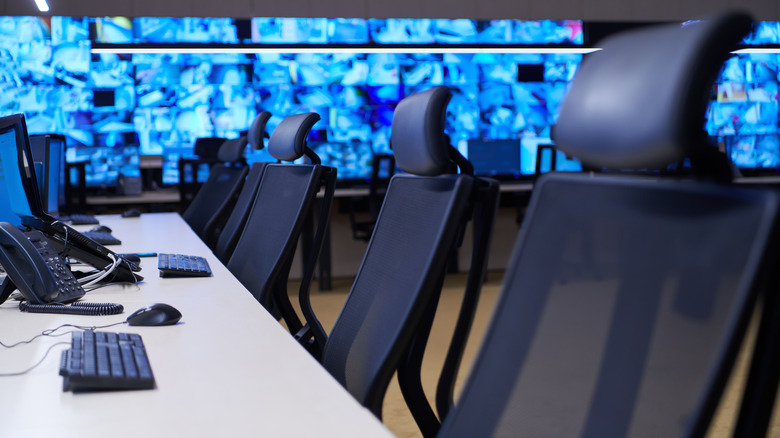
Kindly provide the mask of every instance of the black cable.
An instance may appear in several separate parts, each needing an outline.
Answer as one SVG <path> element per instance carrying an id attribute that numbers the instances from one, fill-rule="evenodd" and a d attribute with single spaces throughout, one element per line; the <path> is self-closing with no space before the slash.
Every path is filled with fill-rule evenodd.
<path id="1" fill-rule="evenodd" d="M 0 346 L 7 348 L 12 348 L 20 345 L 32 343 L 36 339 L 44 336 L 55 337 L 63 336 L 71 333 L 76 330 L 72 330 L 58 334 L 53 333 L 65 327 L 72 327 L 81 330 L 93 330 L 111 327 L 124 324 L 127 322 L 125 321 L 119 321 L 121 322 L 98 326 L 85 326 L 70 324 L 64 324 L 52 329 L 47 329 L 36 335 L 30 339 L 7 345 L 0 340 Z"/>
<path id="2" fill-rule="evenodd" d="M 92 286 L 83 287 L 86 292 L 90 292 L 104 287 L 111 286 L 119 285 L 126 286 L 136 286 L 136 290 L 139 290 L 139 283 L 130 281 L 121 281 L 119 282 L 100 283 Z"/>
<path id="3" fill-rule="evenodd" d="M 99 326 L 83 326 L 71 324 L 64 324 L 52 329 L 47 329 L 30 339 L 25 341 L 21 341 L 10 345 L 6 345 L 0 342 L 0 346 L 11 348 L 24 344 L 28 344 L 32 342 L 36 339 L 43 336 L 56 337 L 63 336 L 74 332 L 78 330 L 73 330 L 57 334 L 53 333 L 64 327 L 72 327 L 81 330 L 93 330 L 111 327 L 118 325 L 125 324 L 127 321 L 120 321 L 120 322 Z M 23 371 L 8 373 L 0 373 L 0 377 L 10 377 L 23 375 L 38 367 L 46 358 L 53 348 L 59 345 L 70 345 L 72 342 L 58 342 L 51 345 L 46 351 L 41 359 L 30 367 Z"/>
<path id="4" fill-rule="evenodd" d="M 66 257 L 67 252 L 67 248 L 69 240 L 68 235 L 68 227 L 63 225 L 65 225 L 65 224 L 58 220 L 57 220 L 49 224 L 52 226 L 58 223 L 62 225 L 65 232 L 65 236 L 62 251 L 61 250 L 60 254 L 62 257 Z"/>
<path id="5" fill-rule="evenodd" d="M 71 327 L 75 328 L 79 330 L 89 330 L 93 331 L 99 329 L 110 328 L 118 325 L 122 325 L 128 323 L 125 321 L 120 321 L 118 322 L 104 325 L 96 326 L 87 326 L 71 324 L 63 324 L 53 329 L 47 329 L 42 332 L 41 335 L 46 336 L 51 336 L 53 337 L 60 336 L 74 332 L 76 330 L 73 330 L 59 334 L 54 334 L 54 332 L 62 328 L 67 327 Z"/>
<path id="6" fill-rule="evenodd" d="M 53 348 L 59 345 L 70 345 L 70 342 L 57 342 L 59 343 L 52 344 L 46 351 L 41 359 L 36 363 L 27 369 L 19 372 L 5 373 L 0 373 L 0 377 L 8 377 L 17 376 L 25 374 L 29 372 L 40 365 L 46 358 Z"/>

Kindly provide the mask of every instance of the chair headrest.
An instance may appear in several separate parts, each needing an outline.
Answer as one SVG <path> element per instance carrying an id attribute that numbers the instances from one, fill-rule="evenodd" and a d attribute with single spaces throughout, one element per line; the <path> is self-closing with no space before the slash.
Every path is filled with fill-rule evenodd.
<path id="1" fill-rule="evenodd" d="M 268 150 L 271 155 L 276 158 L 283 161 L 293 161 L 303 156 L 306 152 L 306 138 L 313 125 L 321 119 L 317 113 L 311 112 L 310 113 L 298 114 L 285 117 L 274 129 L 268 142 Z"/>
<path id="2" fill-rule="evenodd" d="M 601 45 L 603 50 L 586 56 L 574 78 L 552 133 L 556 146 L 564 152 L 578 158 L 587 166 L 620 169 L 632 169 L 664 167 L 706 147 L 707 142 L 704 123 L 711 87 L 722 65 L 738 42 L 750 29 L 752 21 L 749 16 L 739 13 L 728 13 L 707 20 L 686 25 L 677 24 L 648 27 L 621 33 L 605 39 Z"/>
<path id="3" fill-rule="evenodd" d="M 254 149 L 259 150 L 264 147 L 264 139 L 266 136 L 265 128 L 267 123 L 271 116 L 271 113 L 267 111 L 261 111 L 255 118 L 250 127 L 247 134 L 247 140 L 250 146 Z"/>
<path id="4" fill-rule="evenodd" d="M 227 138 L 219 137 L 207 137 L 203 138 L 196 138 L 193 151 L 195 155 L 202 159 L 208 160 L 217 158 L 219 149 L 224 142 L 227 141 Z"/>
<path id="5" fill-rule="evenodd" d="M 451 167 L 450 146 L 448 138 L 444 132 L 444 126 L 447 106 L 452 96 L 451 92 L 447 87 L 439 86 L 408 96 L 400 101 L 394 112 L 391 129 L 391 144 L 397 165 L 405 172 L 418 175 L 431 176 L 440 175 L 447 172 Z"/>
<path id="6" fill-rule="evenodd" d="M 243 160 L 245 149 L 247 145 L 247 138 L 243 136 L 236 139 L 231 139 L 224 142 L 220 147 L 218 153 L 218 160 L 222 162 L 238 162 Z"/>

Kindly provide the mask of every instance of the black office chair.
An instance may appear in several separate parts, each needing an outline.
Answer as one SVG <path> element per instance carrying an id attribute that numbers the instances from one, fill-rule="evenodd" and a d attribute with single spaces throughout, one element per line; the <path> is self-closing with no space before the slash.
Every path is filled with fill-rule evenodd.
<path id="1" fill-rule="evenodd" d="M 66 199 L 63 213 L 84 213 L 87 211 L 86 192 L 86 162 L 75 162 L 73 163 L 65 163 L 64 171 L 65 173 L 65 197 Z"/>
<path id="2" fill-rule="evenodd" d="M 239 194 L 235 205 L 232 210 L 217 239 L 214 249 L 214 253 L 223 263 L 227 263 L 234 250 L 245 224 L 255 199 L 256 193 L 265 168 L 268 162 L 255 162 L 251 166 Z M 252 149 L 259 150 L 264 147 L 264 138 L 267 138 L 266 125 L 271 116 L 270 112 L 262 111 L 255 118 L 247 134 L 247 140 Z"/>
<path id="3" fill-rule="evenodd" d="M 438 437 L 511 436 L 556 437 L 699 437 L 705 434 L 730 373 L 758 295 L 776 295 L 777 227 L 780 198 L 772 191 L 712 181 L 729 178 L 727 169 L 702 134 L 706 99 L 720 64 L 750 27 L 750 19 L 737 13 L 686 26 L 666 25 L 617 35 L 601 43 L 604 50 L 585 59 L 565 100 L 554 133 L 557 147 L 591 165 L 620 169 L 643 169 L 675 163 L 682 157 L 691 157 L 697 174 L 708 177 L 682 179 L 610 174 L 548 174 L 539 178 L 488 329 L 456 407 L 445 420 Z M 764 437 L 765 428 L 750 420 L 750 428 L 736 430 L 734 436 Z M 765 390 L 775 393 L 776 380 Z"/>
<path id="4" fill-rule="evenodd" d="M 372 169 L 368 188 L 369 192 L 367 197 L 359 197 L 351 198 L 346 200 L 353 239 L 358 240 L 369 241 L 382 204 L 387 186 L 395 171 L 395 157 L 391 154 L 376 153 L 372 159 Z M 365 201 L 365 212 L 360 211 L 361 201 Z"/>
<path id="5" fill-rule="evenodd" d="M 282 318 L 289 329 L 299 341 L 316 355 L 319 344 L 312 342 L 313 336 L 322 332 L 321 326 L 313 327 L 307 322 L 315 321 L 309 300 L 309 288 L 325 231 L 328 226 L 336 179 L 336 168 L 321 165 L 319 157 L 306 145 L 306 138 L 313 125 L 321 118 L 315 112 L 285 117 L 274 130 L 268 142 L 268 148 L 271 155 L 282 161 L 294 161 L 306 155 L 311 164 L 267 164 L 260 180 L 252 208 L 234 251 L 227 264 L 228 268 L 254 296 L 262 304 L 278 318 Z M 289 299 L 287 291 L 287 281 L 297 242 L 302 232 L 307 215 L 311 214 L 318 192 L 324 188 L 316 234 L 311 245 L 306 251 L 307 257 L 299 291 L 303 318 L 298 316 Z"/>
<path id="6" fill-rule="evenodd" d="M 215 165 L 219 164 L 218 153 L 220 146 L 229 139 L 221 137 L 204 137 L 202 138 L 197 138 L 193 147 L 193 151 L 194 157 L 180 157 L 177 163 L 179 176 L 178 181 L 178 189 L 180 197 L 180 211 L 186 210 L 204 183 L 198 179 L 198 175 L 201 170 L 205 168 L 209 170 Z"/>
<path id="7" fill-rule="evenodd" d="M 440 390 L 445 401 L 451 389 L 473 313 L 473 308 L 483 280 L 498 197 L 498 185 L 495 181 L 475 177 L 470 163 L 451 146 L 444 130 L 446 108 L 452 94 L 446 87 L 436 87 L 403 99 L 395 109 L 391 135 L 396 161 L 405 174 L 396 174 L 391 180 L 364 258 L 346 302 L 325 344 L 322 364 L 361 403 L 379 417 L 386 388 L 393 374 L 398 370 L 402 390 L 413 414 L 423 430 L 437 430 L 438 422 L 423 393 L 419 369 L 443 282 L 449 253 L 459 244 L 468 220 L 475 216 L 475 253 L 470 273 L 465 310 L 459 320 L 458 334 L 452 344 Z"/>
<path id="8" fill-rule="evenodd" d="M 199 190 L 186 210 L 182 213 L 182 217 L 198 235 L 209 247 L 213 248 L 219 235 L 220 231 L 237 200 L 238 195 L 248 172 L 244 156 L 247 141 L 246 136 L 225 141 L 218 151 L 218 158 L 220 163 L 212 167 L 207 180 Z"/>

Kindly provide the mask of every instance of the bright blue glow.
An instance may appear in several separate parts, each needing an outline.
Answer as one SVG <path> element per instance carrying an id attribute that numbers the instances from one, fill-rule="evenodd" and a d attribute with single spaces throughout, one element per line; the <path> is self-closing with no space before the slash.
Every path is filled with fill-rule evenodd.
<path id="1" fill-rule="evenodd" d="M 27 196 L 23 186 L 17 146 L 16 131 L 13 126 L 0 133 L 0 158 L 2 170 L 2 179 L 5 190 L 8 197 L 8 204 L 12 212 L 19 217 L 32 217 L 32 216 Z M 19 222 L 18 218 L 15 220 L 6 220 L 10 222 Z M 2 216 L 9 216 L 5 211 Z M 24 171 L 31 171 L 29 168 Z"/>
<path id="2" fill-rule="evenodd" d="M 581 21 L 458 20 L 259 18 L 244 21 L 225 18 L 94 18 L 52 17 L 50 22 L 37 17 L 0 17 L 0 114 L 25 113 L 30 134 L 59 132 L 68 138 L 68 161 L 88 161 L 88 186 L 112 188 L 119 173 L 138 174 L 139 154 L 164 156 L 166 183 L 179 181 L 175 162 L 179 156 L 190 156 L 196 137 L 235 137 L 248 128 L 258 111 L 270 111 L 269 133 L 287 115 L 314 110 L 323 118 L 313 129 L 309 142 L 326 164 L 336 166 L 342 179 L 366 179 L 373 153 L 389 153 L 390 124 L 396 103 L 405 96 L 435 85 L 449 86 L 455 94 L 447 110 L 447 132 L 456 146 L 468 155 L 468 140 L 521 140 L 520 162 L 506 166 L 527 175 L 533 163 L 536 145 L 550 143 L 550 128 L 583 55 L 575 54 L 467 53 L 343 53 L 93 54 L 90 49 L 97 43 L 214 43 L 345 44 L 493 44 L 583 44 L 583 26 Z M 729 71 L 742 71 L 742 79 L 727 76 L 719 82 L 720 96 L 713 105 L 706 129 L 734 150 L 778 149 L 777 54 L 769 55 L 741 55 Z M 751 41 L 775 41 L 777 21 L 759 26 Z M 266 151 L 248 152 L 249 161 L 272 160 Z M 737 163 L 758 162 L 751 154 L 733 155 Z M 746 98 L 724 97 L 731 86 L 737 93 L 744 87 Z"/>
<path id="3" fill-rule="evenodd" d="M 714 96 L 709 108 L 706 126 L 708 133 L 717 139 L 723 146 L 736 166 L 747 173 L 780 170 L 780 112 L 778 108 L 778 98 L 780 87 L 780 54 L 739 54 L 727 60 L 716 84 Z"/>

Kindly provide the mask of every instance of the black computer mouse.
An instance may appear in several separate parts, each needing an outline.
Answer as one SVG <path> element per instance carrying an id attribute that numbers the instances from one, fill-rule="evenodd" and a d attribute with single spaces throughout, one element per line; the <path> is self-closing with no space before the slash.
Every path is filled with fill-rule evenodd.
<path id="1" fill-rule="evenodd" d="M 95 225 L 91 230 L 91 231 L 102 232 L 111 233 L 112 231 L 113 230 L 109 227 L 105 225 Z"/>
<path id="2" fill-rule="evenodd" d="M 154 326 L 171 325 L 175 324 L 181 319 L 182 315 L 179 310 L 167 304 L 161 303 L 156 303 L 138 310 L 127 317 L 126 322 L 132 326 Z"/>
<path id="3" fill-rule="evenodd" d="M 121 213 L 121 217 L 125 218 L 129 218 L 138 217 L 141 215 L 141 211 L 135 208 L 131 208 Z"/>
<path id="4" fill-rule="evenodd" d="M 125 260 L 138 266 L 141 262 L 141 258 L 139 255 L 131 253 L 126 253 L 128 254 L 120 254 L 121 257 Z"/>

